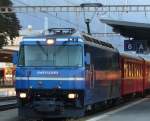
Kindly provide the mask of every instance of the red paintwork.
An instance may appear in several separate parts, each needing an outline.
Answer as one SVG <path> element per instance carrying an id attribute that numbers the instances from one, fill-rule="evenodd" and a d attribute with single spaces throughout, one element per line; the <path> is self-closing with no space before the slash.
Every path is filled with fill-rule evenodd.
<path id="1" fill-rule="evenodd" d="M 144 71 L 143 71 L 145 67 L 145 63 L 144 59 L 140 58 L 136 58 L 129 56 L 125 55 L 121 55 L 120 61 L 121 69 L 121 95 L 123 96 L 134 93 L 143 93 L 144 89 Z M 140 76 L 135 75 L 137 74 L 136 68 L 140 68 L 141 74 Z M 128 66 L 126 67 L 130 69 L 126 69 L 126 72 L 125 73 L 124 64 L 131 66 L 133 66 L 129 68 Z M 133 74 L 135 74 L 131 76 L 131 74 L 130 76 L 128 71 L 131 70 L 129 71 Z M 127 73 L 127 75 L 124 74 Z M 133 65 L 134 63 L 134 67 Z"/>
<path id="2" fill-rule="evenodd" d="M 144 75 L 144 89 L 146 90 L 150 89 L 150 62 L 147 62 L 146 60 L 145 64 Z"/>

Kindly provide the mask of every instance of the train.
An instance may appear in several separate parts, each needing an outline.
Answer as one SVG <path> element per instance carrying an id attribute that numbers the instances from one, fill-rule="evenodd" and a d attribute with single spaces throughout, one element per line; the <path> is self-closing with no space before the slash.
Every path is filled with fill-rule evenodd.
<path id="1" fill-rule="evenodd" d="M 19 120 L 23 121 L 31 119 L 38 120 L 53 118 L 73 118 L 80 117 L 85 115 L 86 111 L 91 110 L 96 105 L 107 104 L 119 100 L 123 98 L 129 98 L 132 96 L 138 95 L 143 96 L 150 91 L 150 61 L 144 59 L 140 57 L 135 57 L 120 53 L 117 49 L 110 44 L 93 37 L 85 33 L 77 33 L 74 29 L 70 28 L 58 29 L 59 28 L 54 28 L 50 30 L 51 34 L 47 35 L 32 37 L 24 37 L 22 42 L 20 43 L 20 47 L 19 51 L 14 56 L 13 62 L 16 64 L 16 93 L 18 104 L 18 112 Z"/>

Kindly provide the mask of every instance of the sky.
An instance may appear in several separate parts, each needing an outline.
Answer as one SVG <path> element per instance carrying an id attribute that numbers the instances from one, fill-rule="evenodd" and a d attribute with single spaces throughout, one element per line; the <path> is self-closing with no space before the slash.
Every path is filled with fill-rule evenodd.
<path id="1" fill-rule="evenodd" d="M 21 21 L 23 28 L 25 28 L 30 24 L 36 29 L 40 29 L 43 27 L 44 17 L 46 16 L 48 17 L 50 22 L 49 23 L 50 27 L 57 26 L 65 26 L 66 24 L 71 26 L 70 23 L 73 23 L 72 25 L 74 24 L 76 25 L 81 23 L 83 25 L 78 25 L 81 26 L 85 26 L 84 24 L 84 18 L 83 14 L 73 15 L 69 13 L 63 13 L 63 17 L 61 13 L 23 13 L 18 15 Z M 82 3 L 89 3 L 96 2 L 101 3 L 105 5 L 112 5 L 123 4 L 121 5 L 130 4 L 138 4 L 136 5 L 145 4 L 150 4 L 150 0 L 12 0 L 14 4 L 14 6 L 21 5 L 30 5 L 28 6 L 37 5 L 59 5 L 79 5 Z M 100 22 L 96 20 L 105 17 L 112 19 L 126 20 L 140 22 L 144 22 L 149 23 L 150 16 L 149 13 L 114 13 L 107 13 L 103 15 L 95 16 L 95 17 L 93 21 L 94 24 L 92 25 L 94 29 L 96 27 L 94 25 L 100 24 Z M 71 22 L 69 23 L 63 20 L 64 19 L 66 19 L 70 21 Z M 90 18 L 93 15 L 87 15 L 85 16 Z M 81 21 L 77 21 L 78 18 Z M 80 27 L 83 28 L 85 29 L 85 27 Z M 95 32 L 94 30 L 92 31 Z M 31 19 L 28 19 L 29 18 Z M 61 19 L 62 18 L 62 21 Z M 101 25 L 100 26 L 101 28 Z"/>
<path id="2" fill-rule="evenodd" d="M 150 23 L 150 13 L 145 13 L 147 12 L 141 13 L 129 13 L 126 12 L 122 13 L 96 13 L 95 15 L 93 13 L 91 14 L 85 14 L 85 17 L 83 13 L 21 13 L 17 14 L 18 17 L 22 26 L 22 29 L 26 29 L 28 25 L 32 25 L 32 28 L 35 29 L 44 29 L 44 18 L 47 17 L 48 17 L 49 23 L 48 22 L 49 28 L 56 27 L 73 27 L 80 31 L 86 31 L 86 26 L 84 22 L 84 18 L 92 18 L 93 15 L 95 16 L 92 20 L 91 25 L 91 31 L 94 32 L 103 33 L 108 32 L 112 32 L 112 28 L 100 22 L 101 17 L 102 18 L 106 18 L 118 20 L 123 20 L 137 22 L 146 23 Z M 125 4 L 132 5 L 150 5 L 150 0 L 12 0 L 12 1 L 14 4 L 14 6 L 21 5 L 30 5 L 28 6 L 37 5 L 63 5 L 79 5 L 82 3 L 97 3 L 95 2 L 101 3 L 104 5 L 127 5 Z M 103 39 L 103 40 L 111 43 L 116 47 L 122 52 L 123 52 L 123 39 L 126 39 L 124 38 L 119 36 L 113 37 L 109 37 L 105 36 L 101 38 Z"/>

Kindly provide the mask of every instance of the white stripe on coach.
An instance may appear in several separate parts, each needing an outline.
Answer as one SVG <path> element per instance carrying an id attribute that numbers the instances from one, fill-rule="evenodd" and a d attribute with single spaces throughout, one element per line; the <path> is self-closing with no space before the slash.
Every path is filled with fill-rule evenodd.
<path id="1" fill-rule="evenodd" d="M 66 81 L 70 80 L 68 81 L 77 80 L 85 80 L 85 78 L 81 77 L 16 77 L 16 80 L 68 80 Z"/>

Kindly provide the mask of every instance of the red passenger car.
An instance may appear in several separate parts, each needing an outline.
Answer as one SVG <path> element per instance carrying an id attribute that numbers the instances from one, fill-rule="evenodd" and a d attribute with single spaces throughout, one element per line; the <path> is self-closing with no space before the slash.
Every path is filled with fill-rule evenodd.
<path id="1" fill-rule="evenodd" d="M 145 61 L 144 74 L 144 88 L 145 92 L 149 92 L 150 90 L 150 61 Z"/>
<path id="2" fill-rule="evenodd" d="M 121 95 L 124 96 L 136 94 L 143 94 L 144 88 L 144 73 L 145 65 L 144 67 L 145 62 L 143 58 L 130 56 L 129 55 L 121 54 L 120 58 L 121 70 Z"/>

